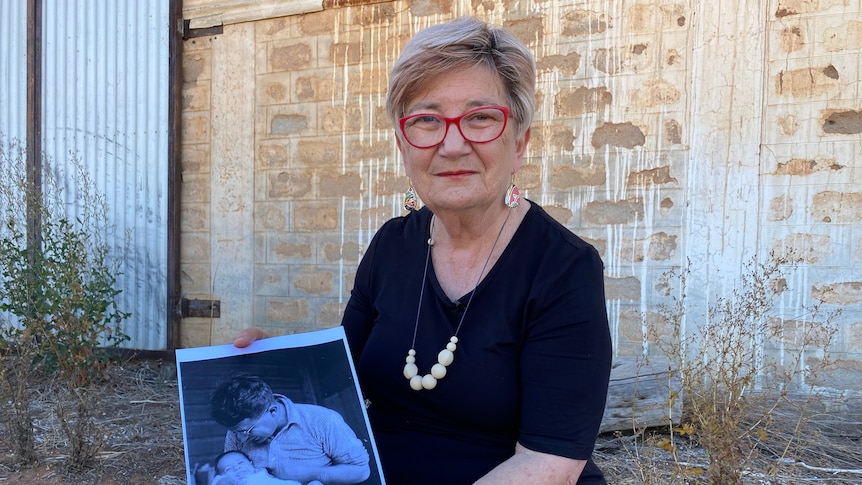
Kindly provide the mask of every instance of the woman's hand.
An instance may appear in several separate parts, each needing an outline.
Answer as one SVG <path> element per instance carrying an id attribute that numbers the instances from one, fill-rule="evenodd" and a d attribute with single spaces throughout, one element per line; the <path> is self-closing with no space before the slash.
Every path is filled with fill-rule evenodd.
<path id="1" fill-rule="evenodd" d="M 514 455 L 496 467 L 473 485 L 480 485 L 491 484 L 495 485 L 533 483 L 564 485 L 575 485 L 579 478 L 588 460 L 576 460 L 544 453 L 533 451 L 517 442 Z"/>
<path id="2" fill-rule="evenodd" d="M 269 337 L 264 331 L 258 328 L 252 327 L 243 330 L 235 337 L 232 342 L 235 347 L 240 348 L 248 347 L 253 341 L 264 339 Z"/>

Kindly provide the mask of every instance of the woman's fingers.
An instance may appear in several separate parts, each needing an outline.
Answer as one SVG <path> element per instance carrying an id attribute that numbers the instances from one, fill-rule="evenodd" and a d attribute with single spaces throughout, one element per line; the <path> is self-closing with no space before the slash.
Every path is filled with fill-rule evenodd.
<path id="1" fill-rule="evenodd" d="M 234 347 L 243 348 L 247 347 L 256 340 L 268 338 L 268 335 L 263 330 L 253 327 L 242 330 L 233 340 Z"/>

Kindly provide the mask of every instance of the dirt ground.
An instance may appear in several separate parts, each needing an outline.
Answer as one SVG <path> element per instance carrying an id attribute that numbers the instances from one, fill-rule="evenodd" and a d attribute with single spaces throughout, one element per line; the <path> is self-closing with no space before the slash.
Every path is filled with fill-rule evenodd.
<path id="1" fill-rule="evenodd" d="M 84 471 L 71 474 L 65 471 L 66 439 L 54 415 L 52 396 L 37 385 L 33 387 L 36 440 L 37 464 L 22 468 L 16 461 L 10 435 L 5 422 L 0 421 L 0 484 L 72 484 L 136 485 L 140 484 L 177 485 L 186 483 L 179 399 L 175 366 L 171 363 L 135 360 L 126 362 L 112 369 L 99 390 L 100 405 L 95 421 L 102 433 L 102 442 L 95 464 Z"/>
<path id="2" fill-rule="evenodd" d="M 38 463 L 28 467 L 17 466 L 7 424 L 0 420 L 0 484 L 30 485 L 34 484 L 177 485 L 186 484 L 180 410 L 175 366 L 171 363 L 135 360 L 127 362 L 113 369 L 100 389 L 101 404 L 96 423 L 103 434 L 101 446 L 95 465 L 74 475 L 65 471 L 65 437 L 56 421 L 51 394 L 34 386 L 36 419 L 35 423 Z M 708 461 L 707 453 L 695 444 L 684 441 L 675 442 L 675 458 L 669 451 L 667 436 L 657 430 L 646 434 L 611 433 L 600 436 L 593 459 L 605 471 L 609 484 L 633 484 L 706 483 L 702 473 Z M 862 484 L 862 425 L 859 414 L 853 414 L 831 430 L 817 436 L 816 445 L 809 447 L 805 460 L 777 462 L 768 449 L 753 461 L 754 465 L 743 477 L 744 484 Z M 684 469 L 685 479 L 675 478 L 674 471 Z"/>

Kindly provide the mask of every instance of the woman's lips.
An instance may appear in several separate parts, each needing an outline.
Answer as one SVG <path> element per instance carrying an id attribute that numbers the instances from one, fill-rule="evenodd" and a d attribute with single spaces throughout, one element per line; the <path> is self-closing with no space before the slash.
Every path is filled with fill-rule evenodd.
<path id="1" fill-rule="evenodd" d="M 467 176 L 473 174 L 476 172 L 465 170 L 460 171 L 450 171 L 438 173 L 437 175 L 443 177 L 453 177 L 451 178 Z"/>

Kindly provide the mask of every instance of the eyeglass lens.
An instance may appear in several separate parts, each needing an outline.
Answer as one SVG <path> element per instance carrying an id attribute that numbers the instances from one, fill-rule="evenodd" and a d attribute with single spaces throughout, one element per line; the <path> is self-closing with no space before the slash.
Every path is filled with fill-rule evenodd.
<path id="1" fill-rule="evenodd" d="M 501 135 L 506 126 L 507 114 L 503 107 L 482 107 L 465 112 L 460 117 L 448 118 L 434 114 L 417 114 L 405 117 L 401 120 L 402 130 L 407 141 L 412 145 L 419 148 L 425 148 L 434 146 L 442 142 L 446 135 L 450 124 L 455 124 L 464 138 L 469 142 L 482 143 L 493 141 Z"/>
<path id="2" fill-rule="evenodd" d="M 235 430 L 234 432 L 238 435 L 248 437 L 254 428 L 258 425 L 260 421 L 267 413 L 270 409 L 267 409 L 259 416 L 255 419 L 252 425 L 246 429 L 242 430 Z"/>

